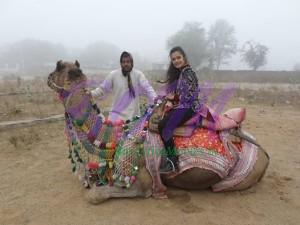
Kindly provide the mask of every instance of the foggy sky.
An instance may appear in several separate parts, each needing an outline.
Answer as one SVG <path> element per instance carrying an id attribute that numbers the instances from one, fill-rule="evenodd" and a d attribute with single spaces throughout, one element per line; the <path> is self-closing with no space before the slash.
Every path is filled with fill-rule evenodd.
<path id="1" fill-rule="evenodd" d="M 90 43 L 102 40 L 115 44 L 122 49 L 137 53 L 142 57 L 148 57 L 156 63 L 167 59 L 166 39 L 180 29 L 186 21 L 200 21 L 207 30 L 218 19 L 225 19 L 235 27 L 235 32 L 239 48 L 246 40 L 255 40 L 269 47 L 270 51 L 267 65 L 261 69 L 284 70 L 291 70 L 296 62 L 300 62 L 300 0 L 210 0 L 204 1 L 198 0 L 80 0 L 0 0 L 0 46 L 27 38 L 40 39 L 62 44 L 70 48 L 82 48 Z M 247 67 L 240 62 L 238 56 L 231 60 L 231 65 L 221 68 L 238 69 L 243 69 Z"/>

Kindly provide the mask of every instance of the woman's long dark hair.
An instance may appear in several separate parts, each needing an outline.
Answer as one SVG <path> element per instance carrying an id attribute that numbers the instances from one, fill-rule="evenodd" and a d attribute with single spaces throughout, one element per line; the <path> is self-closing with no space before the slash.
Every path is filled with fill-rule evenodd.
<path id="1" fill-rule="evenodd" d="M 169 65 L 169 67 L 166 74 L 167 80 L 161 83 L 167 83 L 170 89 L 176 88 L 176 84 L 181 72 L 181 70 L 176 68 L 171 61 Z M 174 52 L 178 52 L 183 56 L 186 61 L 187 64 L 188 62 L 187 57 L 184 51 L 180 46 L 175 46 L 177 47 L 173 47 L 170 51 L 169 56 L 170 58 L 171 56 Z"/>
<path id="2" fill-rule="evenodd" d="M 135 92 L 134 88 L 132 84 L 132 80 L 131 77 L 130 72 L 125 74 L 122 70 L 123 75 L 127 77 L 128 86 L 130 94 L 131 97 L 135 98 Z M 124 53 L 123 51 L 120 57 L 120 63 L 122 63 L 122 59 L 125 58 L 129 57 L 132 65 L 132 69 L 133 67 L 133 59 L 132 55 L 128 52 L 124 51 Z"/>

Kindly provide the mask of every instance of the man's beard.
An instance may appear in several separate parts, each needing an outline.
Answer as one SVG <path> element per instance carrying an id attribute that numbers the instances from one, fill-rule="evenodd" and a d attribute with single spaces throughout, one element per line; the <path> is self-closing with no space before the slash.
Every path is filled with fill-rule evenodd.
<path id="1" fill-rule="evenodd" d="M 130 72 L 131 72 L 133 67 L 129 68 L 131 69 L 126 69 L 122 68 L 122 73 L 124 76 L 128 76 L 126 75 L 130 74 Z"/>

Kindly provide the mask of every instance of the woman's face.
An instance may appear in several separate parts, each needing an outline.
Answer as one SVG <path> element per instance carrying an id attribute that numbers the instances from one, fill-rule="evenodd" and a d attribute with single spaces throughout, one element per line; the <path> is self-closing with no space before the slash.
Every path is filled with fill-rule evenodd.
<path id="1" fill-rule="evenodd" d="M 176 51 L 172 53 L 170 57 L 171 59 L 171 61 L 175 68 L 179 69 L 186 65 L 186 61 L 184 57 L 179 51 Z"/>

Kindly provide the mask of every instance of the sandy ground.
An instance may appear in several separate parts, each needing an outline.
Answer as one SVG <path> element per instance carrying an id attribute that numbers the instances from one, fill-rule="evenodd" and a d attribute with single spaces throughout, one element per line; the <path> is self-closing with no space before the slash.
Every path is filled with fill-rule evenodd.
<path id="1" fill-rule="evenodd" d="M 209 190 L 205 191 L 187 191 L 176 189 L 170 189 L 168 193 L 169 199 L 164 200 L 146 199 L 117 199 L 111 200 L 101 205 L 91 205 L 87 203 L 84 197 L 85 190 L 71 172 L 71 167 L 67 155 L 67 145 L 63 133 L 63 122 L 59 122 L 3 132 L 0 133 L 0 225 L 13 224 L 122 224 L 173 224 L 235 225 L 293 225 L 300 224 L 300 137 L 300 110 L 290 105 L 285 107 L 247 104 L 247 119 L 244 124 L 244 128 L 256 136 L 258 140 L 271 156 L 271 163 L 263 180 L 257 185 L 245 191 L 225 193 L 213 193 Z"/>

